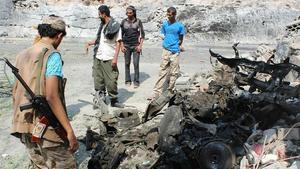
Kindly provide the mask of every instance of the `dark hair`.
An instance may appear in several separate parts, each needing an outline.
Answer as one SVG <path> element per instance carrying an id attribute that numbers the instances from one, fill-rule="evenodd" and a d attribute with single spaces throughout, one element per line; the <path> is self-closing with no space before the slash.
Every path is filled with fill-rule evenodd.
<path id="1" fill-rule="evenodd" d="M 169 7 L 167 10 L 167 12 L 171 12 L 171 13 L 176 15 L 177 13 L 176 9 L 173 7 Z"/>
<path id="2" fill-rule="evenodd" d="M 66 31 L 63 31 L 52 28 L 50 24 L 39 24 L 37 30 L 38 28 L 38 31 L 41 37 L 48 37 L 53 38 L 60 33 L 62 33 L 64 37 L 66 35 Z"/>
<path id="3" fill-rule="evenodd" d="M 133 14 L 133 15 L 136 19 L 136 8 L 133 6 L 131 5 L 126 8 L 126 13 L 127 11 L 128 10 L 132 10 Z"/>
<path id="4" fill-rule="evenodd" d="M 104 13 L 106 16 L 110 17 L 110 11 L 108 7 L 109 6 L 103 5 L 101 5 L 98 9 L 100 13 Z"/>

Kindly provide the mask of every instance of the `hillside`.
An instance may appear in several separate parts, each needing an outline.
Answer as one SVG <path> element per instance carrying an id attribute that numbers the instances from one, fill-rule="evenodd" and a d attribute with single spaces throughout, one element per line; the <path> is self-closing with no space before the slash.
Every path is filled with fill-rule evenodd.
<path id="1" fill-rule="evenodd" d="M 275 38 L 284 33 L 285 25 L 291 22 L 300 15 L 300 1 L 294 0 L 288 0 L 284 1 L 278 0 L 255 1 L 227 0 L 164 0 L 151 0 L 147 1 L 133 0 L 111 0 L 104 3 L 111 7 L 113 17 L 120 21 L 125 15 L 125 9 L 129 4 L 136 6 L 138 13 L 138 17 L 142 19 L 146 32 L 146 38 L 155 41 L 157 38 L 161 21 L 165 18 L 165 12 L 170 3 L 178 9 L 178 19 L 185 24 L 188 32 L 188 37 L 195 40 L 206 41 L 238 41 L 251 43 L 264 42 L 273 42 Z M 0 36 L 5 37 L 31 37 L 35 35 L 34 26 L 36 26 L 44 15 L 55 14 L 64 17 L 69 25 L 68 37 L 94 37 L 97 28 L 99 23 L 97 12 L 100 2 L 93 0 L 12 0 L 0 1 Z"/>

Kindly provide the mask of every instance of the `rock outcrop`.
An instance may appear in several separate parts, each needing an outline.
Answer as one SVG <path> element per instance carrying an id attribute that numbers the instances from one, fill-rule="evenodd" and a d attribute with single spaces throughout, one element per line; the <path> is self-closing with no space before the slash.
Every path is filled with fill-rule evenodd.
<path id="1" fill-rule="evenodd" d="M 125 6 L 132 5 L 136 6 L 139 17 L 144 24 L 147 39 L 153 41 L 158 40 L 160 24 L 165 17 L 167 7 L 171 4 L 178 9 L 178 19 L 186 25 L 188 36 L 192 39 L 202 41 L 236 41 L 253 43 L 266 42 L 272 42 L 277 37 L 283 33 L 287 24 L 291 22 L 300 15 L 300 2 L 296 0 L 276 1 L 278 0 L 268 0 L 263 2 L 257 1 L 246 1 L 234 0 L 236 1 L 227 0 L 223 1 L 219 0 L 204 0 L 200 1 L 194 0 L 153 0 L 149 1 L 127 0 L 112 0 L 103 2 L 111 7 L 111 13 L 113 17 L 120 21 L 125 15 Z M 97 8 L 102 2 L 98 0 L 15 0 L 10 1 L 0 1 L 0 36 L 11 37 L 33 37 L 36 33 L 32 27 L 36 26 L 45 15 L 54 14 L 64 17 L 69 26 L 68 31 L 68 37 L 94 37 L 99 23 Z"/>

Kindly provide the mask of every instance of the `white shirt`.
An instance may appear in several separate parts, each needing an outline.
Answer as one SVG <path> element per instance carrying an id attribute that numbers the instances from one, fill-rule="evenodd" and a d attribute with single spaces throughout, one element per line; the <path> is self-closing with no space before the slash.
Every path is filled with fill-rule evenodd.
<path id="1" fill-rule="evenodd" d="M 101 35 L 99 43 L 99 46 L 96 57 L 97 59 L 105 61 L 110 60 L 112 60 L 114 56 L 116 47 L 116 43 L 121 40 L 121 30 L 120 28 L 118 32 L 113 39 L 107 39 L 104 34 L 104 30 L 107 25 L 104 25 L 101 31 Z"/>

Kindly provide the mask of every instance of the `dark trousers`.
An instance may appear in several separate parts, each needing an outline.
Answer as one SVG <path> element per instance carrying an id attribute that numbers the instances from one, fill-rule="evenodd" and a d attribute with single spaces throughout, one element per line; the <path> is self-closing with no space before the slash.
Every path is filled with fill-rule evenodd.
<path id="1" fill-rule="evenodd" d="M 125 47 L 127 49 L 124 55 L 125 61 L 125 81 L 126 83 L 130 83 L 131 82 L 130 69 L 131 60 L 131 56 L 133 57 L 134 73 L 134 82 L 135 84 L 139 84 L 139 65 L 140 53 L 135 50 L 136 46 Z"/>

